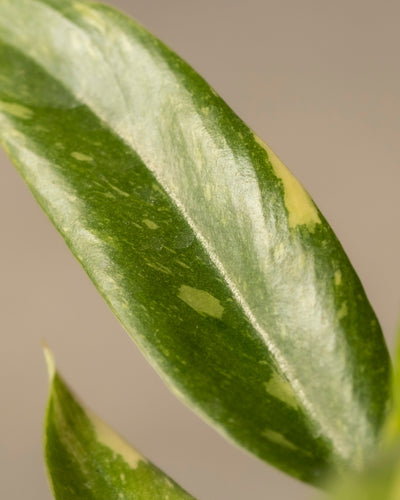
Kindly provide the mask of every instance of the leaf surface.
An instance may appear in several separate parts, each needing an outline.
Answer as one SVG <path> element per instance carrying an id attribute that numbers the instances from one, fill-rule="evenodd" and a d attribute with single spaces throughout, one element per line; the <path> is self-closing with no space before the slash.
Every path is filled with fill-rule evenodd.
<path id="1" fill-rule="evenodd" d="M 385 415 L 389 391 L 389 359 L 379 325 L 357 277 L 337 239 L 307 193 L 276 156 L 226 105 L 199 75 L 144 28 L 117 11 L 101 4 L 66 0 L 0 0 L 0 137 L 4 146 L 37 199 L 123 325 L 170 388 L 195 411 L 231 439 L 259 457 L 308 482 L 317 483 L 328 467 L 338 470 L 361 467 L 375 445 Z"/>
<path id="2" fill-rule="evenodd" d="M 389 447 L 393 444 L 392 443 L 400 438 L 400 320 L 397 329 L 396 342 L 394 358 L 394 364 L 392 378 L 392 389 L 391 408 L 383 431 L 384 444 Z"/>
<path id="3" fill-rule="evenodd" d="M 56 371 L 52 354 L 45 348 L 46 359 L 48 363 L 50 379 L 50 390 L 45 422 L 45 454 L 49 481 L 56 500 L 148 500 L 152 499 L 173 500 L 193 500 L 192 496 L 187 493 L 169 477 L 151 463 L 121 438 L 117 433 L 83 405 L 71 391 Z"/>
<path id="4" fill-rule="evenodd" d="M 400 496 L 400 441 L 393 441 L 390 447 L 374 458 L 365 470 L 360 473 L 354 474 L 343 479 L 332 486 L 332 492 L 328 499 L 333 500 L 399 500 Z"/>

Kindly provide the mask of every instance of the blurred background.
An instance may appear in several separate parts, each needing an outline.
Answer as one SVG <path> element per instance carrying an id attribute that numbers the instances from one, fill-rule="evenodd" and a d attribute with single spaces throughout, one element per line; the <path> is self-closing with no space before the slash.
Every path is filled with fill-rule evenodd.
<path id="1" fill-rule="evenodd" d="M 333 227 L 360 276 L 383 327 L 389 346 L 393 348 L 395 328 L 400 307 L 400 201 L 399 134 L 400 130 L 399 1 L 340 0 L 335 2 L 311 0 L 168 0 L 108 0 L 138 20 L 187 60 L 270 146 L 304 184 Z M 1 405 L 0 498 L 50 500 L 42 457 L 42 420 L 47 394 L 47 378 L 41 350 L 42 338 L 53 348 L 60 371 L 88 405 L 159 466 L 201 500 L 315 499 L 315 491 L 232 446 L 181 404 L 169 392 L 122 329 L 36 203 L 4 153 L 0 152 L 0 214 L 1 240 L 0 253 L 2 345 L 0 363 Z"/>

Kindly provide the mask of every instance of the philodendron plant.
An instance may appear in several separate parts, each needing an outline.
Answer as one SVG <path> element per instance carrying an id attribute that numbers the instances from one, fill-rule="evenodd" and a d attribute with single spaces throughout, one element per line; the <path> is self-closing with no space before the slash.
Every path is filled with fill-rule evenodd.
<path id="1" fill-rule="evenodd" d="M 119 320 L 155 369 L 178 397 L 227 437 L 263 460 L 308 483 L 324 487 L 331 476 L 335 498 L 400 498 L 398 434 L 400 404 L 392 395 L 390 361 L 380 327 L 359 280 L 334 233 L 306 191 L 269 148 L 235 114 L 195 71 L 140 25 L 106 5 L 78 0 L 0 0 L 0 140 L 30 189 Z M 81 403 L 57 373 L 51 353 L 45 348 L 51 382 L 45 429 L 45 455 L 51 488 L 57 500 L 105 499 L 175 499 L 194 498 L 142 456 Z"/>

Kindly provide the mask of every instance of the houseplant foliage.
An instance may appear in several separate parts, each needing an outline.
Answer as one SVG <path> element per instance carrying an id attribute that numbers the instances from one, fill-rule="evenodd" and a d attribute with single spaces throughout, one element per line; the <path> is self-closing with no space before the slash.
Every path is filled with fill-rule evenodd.
<path id="1" fill-rule="evenodd" d="M 165 498 L 171 500 L 189 500 L 194 498 L 179 487 L 174 481 L 145 459 L 141 454 L 124 442 L 122 438 L 88 409 L 84 407 L 57 373 L 52 353 L 45 347 L 45 353 L 50 379 L 50 392 L 46 416 L 45 435 L 45 453 L 50 484 L 55 498 L 63 500 L 92 498 L 99 499 L 119 498 L 141 500 L 152 498 Z"/>
<path id="2" fill-rule="evenodd" d="M 0 0 L 0 137 L 3 145 L 41 205 L 127 331 L 176 395 L 224 434 L 260 458 L 305 481 L 318 485 L 327 471 L 361 470 L 375 449 L 389 402 L 389 359 L 378 323 L 359 281 L 334 234 L 304 189 L 274 154 L 186 63 L 135 22 L 106 5 L 66 0 Z"/>
<path id="3" fill-rule="evenodd" d="M 400 420 L 400 324 L 397 335 L 397 347 L 395 355 L 395 365 L 392 383 L 392 407 L 383 430 L 380 449 L 371 458 L 370 462 L 365 469 L 354 474 L 348 474 L 343 478 L 338 481 L 333 481 L 329 488 L 332 500 L 398 500 L 400 497 L 400 442 L 399 438 Z"/>

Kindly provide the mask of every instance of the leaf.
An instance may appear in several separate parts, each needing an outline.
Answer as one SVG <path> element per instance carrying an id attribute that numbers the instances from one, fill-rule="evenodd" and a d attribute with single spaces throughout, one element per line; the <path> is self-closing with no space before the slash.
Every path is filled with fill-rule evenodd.
<path id="1" fill-rule="evenodd" d="M 48 364 L 50 380 L 50 390 L 45 423 L 45 454 L 49 481 L 56 500 L 145 500 L 154 499 L 177 500 L 189 500 L 193 498 L 176 483 L 122 439 L 118 434 L 83 405 L 70 390 L 56 371 L 53 357 L 49 349 L 45 348 L 46 360 Z"/>
<path id="2" fill-rule="evenodd" d="M 400 439 L 400 321 L 399 321 L 396 338 L 396 344 L 394 360 L 394 365 L 392 379 L 392 403 L 390 411 L 385 424 L 383 435 L 385 445 L 390 447 L 393 441 Z"/>
<path id="3" fill-rule="evenodd" d="M 262 459 L 303 480 L 318 484 L 326 470 L 360 469 L 374 448 L 385 416 L 389 392 L 389 361 L 381 330 L 360 283 L 339 242 L 305 190 L 267 146 L 230 110 L 221 98 L 188 65 L 139 25 L 108 6 L 76 0 L 2 0 L 0 4 L 0 135 L 3 144 L 35 196 L 125 328 L 175 394 L 225 435 Z"/>
<path id="4" fill-rule="evenodd" d="M 394 427 L 395 435 L 394 437 L 398 439 L 400 436 L 400 320 L 397 329 L 396 343 L 395 360 L 394 371 L 392 383 L 392 393 L 393 407 L 392 412 L 394 419 L 395 424 Z"/>
<path id="5" fill-rule="evenodd" d="M 332 500 L 399 500 L 400 496 L 400 444 L 398 441 L 392 444 L 391 448 L 380 455 L 362 472 L 347 477 L 343 480 L 335 484 L 331 488 L 333 493 L 328 497 Z"/>

